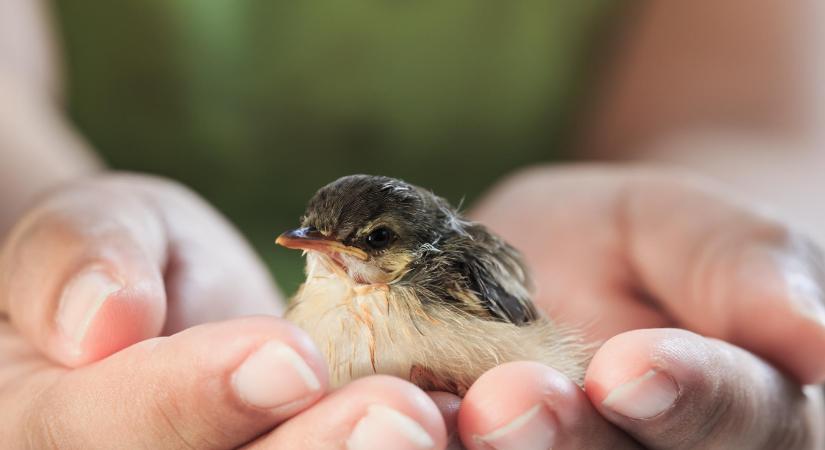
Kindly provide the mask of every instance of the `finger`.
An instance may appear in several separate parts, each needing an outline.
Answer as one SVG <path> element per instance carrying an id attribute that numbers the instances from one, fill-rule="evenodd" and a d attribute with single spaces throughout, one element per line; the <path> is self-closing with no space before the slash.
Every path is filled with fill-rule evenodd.
<path id="1" fill-rule="evenodd" d="M 533 301 L 553 319 L 580 329 L 587 341 L 600 342 L 616 334 L 630 329 L 672 326 L 672 320 L 662 313 L 661 308 L 648 300 L 633 268 L 628 265 L 626 238 L 621 212 L 628 177 L 627 171 L 603 165 L 575 165 L 532 168 L 519 172 L 502 183 L 476 207 L 474 215 L 520 250 L 534 277 L 535 287 Z"/>
<path id="2" fill-rule="evenodd" d="M 98 359 L 130 344 L 160 334 L 165 316 L 165 290 L 161 271 L 166 257 L 166 238 L 160 218 L 147 212 L 147 207 L 139 199 L 115 190 L 104 191 L 92 186 L 80 186 L 50 198 L 23 218 L 8 237 L 0 259 L 0 309 L 6 311 L 12 322 L 29 341 L 54 360 L 74 367 Z"/>
<path id="3" fill-rule="evenodd" d="M 441 413 L 445 423 L 448 440 L 448 449 L 457 449 L 461 448 L 460 439 L 458 435 L 458 416 L 461 405 L 461 398 L 451 393 L 439 391 L 427 392 Z"/>
<path id="4" fill-rule="evenodd" d="M 823 266 L 817 248 L 776 222 L 724 199 L 724 195 L 707 190 L 708 180 L 691 180 L 682 174 L 601 166 L 584 166 L 555 169 L 530 170 L 507 183 L 480 207 L 479 216 L 523 251 L 537 275 L 536 301 L 550 311 L 552 316 L 586 328 L 589 336 L 605 338 L 630 329 L 678 325 L 734 343 L 774 362 L 803 382 L 815 382 L 825 379 L 825 359 L 819 357 L 825 347 L 822 300 Z M 535 220 L 518 221 L 505 218 L 530 214 Z"/>
<path id="5" fill-rule="evenodd" d="M 67 372 L 51 383 L 40 386 L 41 392 L 27 414 L 11 420 L 12 429 L 33 448 L 180 448 L 217 449 L 234 448 L 245 443 L 310 406 L 322 396 L 327 386 L 326 368 L 319 353 L 312 345 L 308 337 L 295 327 L 279 319 L 257 317 L 199 326 L 173 336 L 154 339 L 137 344 L 93 365 Z"/>
<path id="6" fill-rule="evenodd" d="M 250 445 L 251 449 L 280 449 L 320 450 L 335 449 L 362 450 L 395 449 L 399 450 L 444 449 L 447 439 L 443 420 L 435 404 L 425 393 L 413 385 L 400 379 L 386 376 L 375 376 L 357 380 L 326 397 L 312 408 L 290 420 Z"/>
<path id="7" fill-rule="evenodd" d="M 0 259 L 0 310 L 7 311 L 16 327 L 42 351 L 54 360 L 70 366 L 78 366 L 97 360 L 133 343 L 165 333 L 172 333 L 196 324 L 252 314 L 275 314 L 279 312 L 278 296 L 268 275 L 250 249 L 222 218 L 190 192 L 172 183 L 145 177 L 119 175 L 82 183 L 49 198 L 25 217 L 17 226 L 7 242 Z"/>
<path id="8" fill-rule="evenodd" d="M 120 175 L 107 180 L 108 185 L 137 191 L 150 203 L 163 220 L 169 245 L 164 275 L 167 294 L 167 321 L 164 333 L 173 333 L 197 324 L 256 314 L 280 315 L 284 304 L 280 294 L 275 287 L 271 275 L 246 241 L 218 212 L 188 189 L 178 184 L 153 177 Z"/>
<path id="9" fill-rule="evenodd" d="M 491 448 L 499 450 L 563 449 L 600 448 L 622 449 L 640 448 L 631 438 L 601 417 L 593 408 L 588 399 L 578 386 L 555 370 L 535 362 L 513 362 L 494 368 L 478 379 L 465 396 L 459 415 L 459 429 L 464 444 L 471 450 L 486 450 Z"/>
<path id="10" fill-rule="evenodd" d="M 636 438 L 645 447 L 654 449 L 755 448 L 822 448 L 822 437 L 817 435 L 821 423 L 812 423 L 812 418 L 821 417 L 822 393 L 816 388 L 803 390 L 772 367 L 751 354 L 724 342 L 676 329 L 652 329 L 627 332 L 611 339 L 597 352 L 588 370 L 585 383 L 586 391 L 592 402 L 606 418 Z"/>
<path id="11" fill-rule="evenodd" d="M 820 357 L 825 347 L 825 308 L 822 303 L 825 286 L 825 267 L 819 248 L 779 223 L 723 200 L 720 195 L 697 188 L 692 185 L 658 177 L 647 177 L 631 183 L 624 195 L 626 200 L 623 212 L 629 258 L 642 283 L 679 324 L 705 335 L 722 339 L 748 349 L 774 362 L 806 384 L 825 380 L 825 358 Z"/>

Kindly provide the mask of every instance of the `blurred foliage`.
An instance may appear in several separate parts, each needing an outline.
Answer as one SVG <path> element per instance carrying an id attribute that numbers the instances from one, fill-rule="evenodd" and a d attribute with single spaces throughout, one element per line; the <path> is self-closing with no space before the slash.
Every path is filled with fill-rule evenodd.
<path id="1" fill-rule="evenodd" d="M 608 13 L 608 0 L 452 0 L 401 0 L 283 2 L 267 0 L 76 0 L 54 2 L 67 56 L 71 114 L 82 131 L 114 168 L 163 174 L 189 184 L 230 217 L 251 240 L 288 292 L 300 281 L 300 255 L 273 247 L 273 239 L 279 232 L 295 225 L 306 201 L 318 187 L 342 175 L 352 173 L 377 173 L 400 177 L 430 188 L 455 202 L 464 197 L 470 202 L 497 178 L 522 165 L 562 157 L 563 139 L 575 98 L 586 78 L 587 50 Z"/>

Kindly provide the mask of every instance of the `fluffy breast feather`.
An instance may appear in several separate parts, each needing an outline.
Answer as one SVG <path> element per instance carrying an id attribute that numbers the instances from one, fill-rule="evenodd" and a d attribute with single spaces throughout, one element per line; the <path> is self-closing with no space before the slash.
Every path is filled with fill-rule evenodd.
<path id="1" fill-rule="evenodd" d="M 412 381 L 425 389 L 446 390 L 462 395 L 481 374 L 495 366 L 508 361 L 527 360 L 542 362 L 558 370 L 580 384 L 589 353 L 589 348 L 571 333 L 542 318 L 520 326 L 507 322 L 480 318 L 452 308 L 446 303 L 424 304 L 417 298 L 412 288 L 392 285 L 362 285 L 354 283 L 341 269 L 324 256 L 310 252 L 307 259 L 307 281 L 300 289 L 285 317 L 307 331 L 328 360 L 332 384 L 336 388 L 353 379 L 378 373 L 397 376 Z"/>

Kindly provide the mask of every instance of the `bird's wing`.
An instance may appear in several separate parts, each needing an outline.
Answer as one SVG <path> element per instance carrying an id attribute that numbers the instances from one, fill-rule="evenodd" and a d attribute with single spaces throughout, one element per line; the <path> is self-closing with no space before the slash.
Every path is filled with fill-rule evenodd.
<path id="1" fill-rule="evenodd" d="M 475 236 L 476 244 L 467 249 L 470 253 L 466 259 L 467 278 L 471 289 L 478 295 L 481 302 L 490 313 L 496 317 L 520 325 L 534 321 L 539 315 L 531 299 L 529 288 L 530 281 L 519 252 L 501 239 L 484 230 Z"/>

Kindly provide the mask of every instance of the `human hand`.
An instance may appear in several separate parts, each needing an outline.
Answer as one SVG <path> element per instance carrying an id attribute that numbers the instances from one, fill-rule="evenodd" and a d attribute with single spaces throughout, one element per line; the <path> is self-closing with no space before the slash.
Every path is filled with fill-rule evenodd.
<path id="1" fill-rule="evenodd" d="M 8 448 L 232 448 L 251 442 L 250 447 L 341 449 L 348 440 L 355 448 L 369 448 L 377 442 L 405 444 L 432 444 L 421 448 L 444 448 L 445 426 L 434 404 L 425 394 L 405 381 L 378 376 L 358 381 L 325 398 L 328 371 L 322 358 L 303 331 L 275 317 L 232 318 L 253 313 L 276 314 L 280 309 L 279 298 L 266 273 L 243 241 L 216 213 L 189 192 L 168 182 L 146 177 L 119 175 L 80 182 L 48 197 L 23 217 L 5 241 L 0 262 L 0 309 L 7 317 L 0 321 L 0 437 Z"/>
<path id="2" fill-rule="evenodd" d="M 583 392 L 552 369 L 530 363 L 513 363 L 491 370 L 472 387 L 464 399 L 459 416 L 459 431 L 469 448 L 483 448 L 481 441 L 496 448 L 546 448 L 552 440 L 554 448 L 822 448 L 825 424 L 820 387 L 799 385 L 825 380 L 825 323 L 822 303 L 825 268 L 817 248 L 781 224 L 701 187 L 681 174 L 631 168 L 585 167 L 530 170 L 514 177 L 495 190 L 477 209 L 474 215 L 522 251 L 535 276 L 537 304 L 556 320 L 584 329 L 589 340 L 607 340 L 590 363 Z"/>

